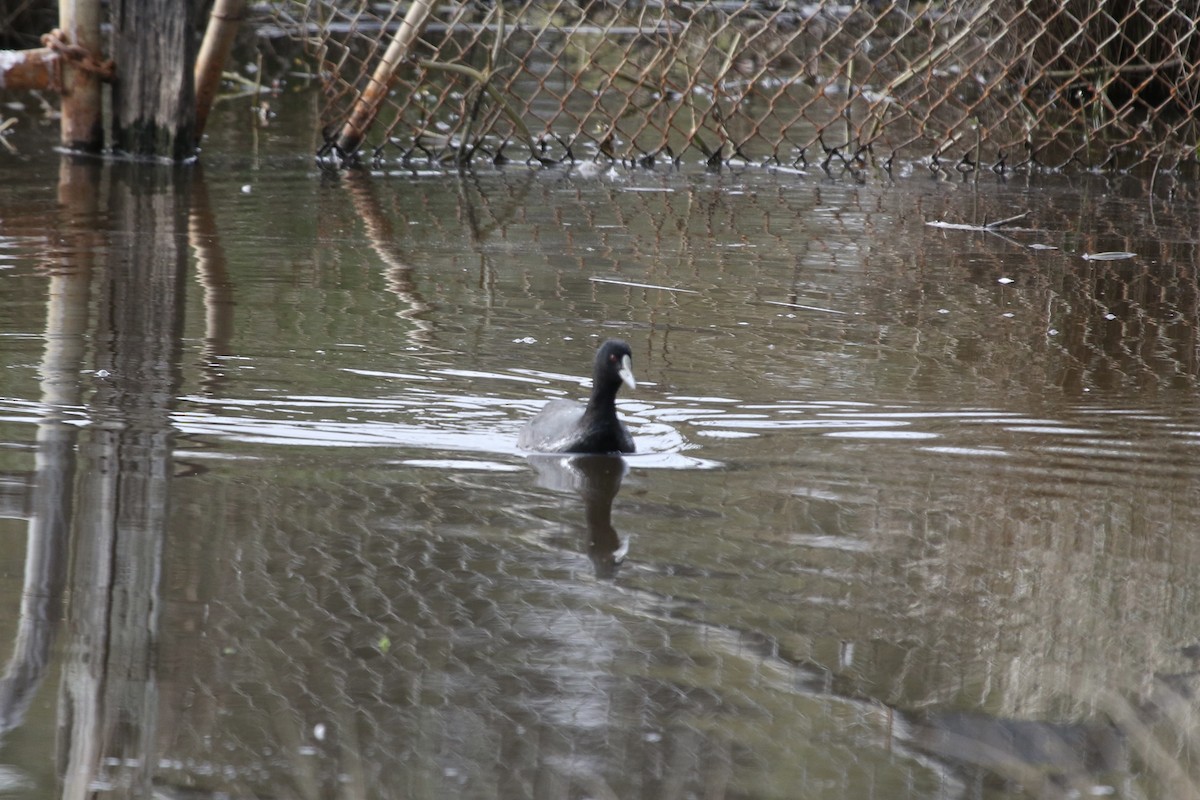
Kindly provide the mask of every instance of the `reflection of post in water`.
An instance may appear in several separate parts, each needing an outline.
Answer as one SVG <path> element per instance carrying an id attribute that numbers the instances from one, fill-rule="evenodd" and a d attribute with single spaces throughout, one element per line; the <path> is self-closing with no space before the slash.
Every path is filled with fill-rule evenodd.
<path id="1" fill-rule="evenodd" d="M 414 278 L 414 270 L 402 248 L 398 245 L 391 220 L 394 215 L 382 206 L 376 195 L 370 174 L 363 170 L 351 170 L 339 176 L 349 189 L 356 213 L 362 220 L 373 249 L 388 268 L 384 275 L 389 290 L 408 306 L 397 314 L 415 324 L 410 336 L 416 344 L 427 344 L 435 324 L 429 316 L 431 306 L 422 296 Z M 525 207 L 527 193 L 534 182 L 536 173 L 529 171 L 515 191 L 504 195 L 499 203 L 486 192 L 472 173 L 459 173 L 455 185 L 458 190 L 460 223 L 464 218 L 473 244 L 480 244 Z M 481 287 L 487 290 L 490 303 L 494 281 L 490 255 L 479 249 L 482 271 L 480 277 Z"/>
<path id="2" fill-rule="evenodd" d="M 528 459 L 537 472 L 539 485 L 561 492 L 577 491 L 584 503 L 586 527 L 586 549 L 593 563 L 597 577 L 606 578 L 614 577 L 628 549 L 620 538 L 611 521 L 612 505 L 628 467 L 624 459 L 613 455 L 585 455 L 569 456 L 533 455 Z"/>
<path id="3" fill-rule="evenodd" d="M 97 209 L 94 190 L 99 172 L 98 162 L 64 158 L 60 167 L 59 203 L 63 211 L 61 234 L 64 246 L 51 251 L 45 268 L 49 274 L 44 353 L 40 369 L 42 416 L 38 424 L 35 457 L 35 477 L 28 505 L 30 509 L 21 607 L 14 650 L 0 683 L 0 734 L 19 725 L 45 673 L 61 609 L 71 523 L 78 426 L 67 419 L 81 403 L 81 374 L 85 349 L 92 261 L 98 243 L 93 232 Z"/>
<path id="4" fill-rule="evenodd" d="M 197 163 L 194 167 L 193 188 L 188 224 L 188 241 L 196 257 L 197 279 L 202 286 L 205 314 L 205 332 L 201 368 L 202 372 L 201 385 L 206 393 L 213 394 L 224 380 L 225 372 L 218 358 L 231 354 L 231 343 L 234 327 L 234 303 L 232 282 L 229 275 L 227 261 L 209 199 L 201 165 Z"/>
<path id="5" fill-rule="evenodd" d="M 381 207 L 374 193 L 369 174 L 358 170 L 350 170 L 344 177 L 354 204 L 355 211 L 363 221 L 369 241 L 382 262 L 388 267 L 384 277 L 389 291 L 398 297 L 407 307 L 396 314 L 414 324 L 414 329 L 410 333 L 410 338 L 414 344 L 429 344 L 434 324 L 426 318 L 430 306 L 422 297 L 413 277 L 413 269 L 395 241 L 395 235 L 388 215 Z"/>
<path id="6" fill-rule="evenodd" d="M 97 784 L 117 783 L 136 796 L 151 796 L 150 781 L 158 761 L 154 751 L 156 727 L 160 717 L 157 666 L 158 622 L 163 604 L 160 582 L 172 467 L 170 411 L 178 393 L 186 251 L 188 170 L 135 163 L 111 166 L 110 230 L 103 268 L 97 272 L 95 303 L 98 312 L 93 339 L 101 378 L 90 409 L 91 421 L 79 449 L 78 527 L 70 577 L 69 640 L 60 698 L 60 735 L 57 743 L 64 798 L 89 797 Z"/>

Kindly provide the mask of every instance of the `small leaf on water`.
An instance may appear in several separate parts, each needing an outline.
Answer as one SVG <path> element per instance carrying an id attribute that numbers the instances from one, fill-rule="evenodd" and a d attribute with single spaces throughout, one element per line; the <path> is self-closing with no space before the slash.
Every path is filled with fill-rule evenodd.
<path id="1" fill-rule="evenodd" d="M 385 654 L 390 650 L 390 638 L 386 635 L 381 636 L 377 644 L 378 649 Z"/>
<path id="2" fill-rule="evenodd" d="M 1081 255 L 1084 260 L 1097 261 L 1110 261 L 1130 259 L 1137 257 L 1136 253 L 1121 251 L 1107 251 L 1096 253 L 1085 253 Z"/>

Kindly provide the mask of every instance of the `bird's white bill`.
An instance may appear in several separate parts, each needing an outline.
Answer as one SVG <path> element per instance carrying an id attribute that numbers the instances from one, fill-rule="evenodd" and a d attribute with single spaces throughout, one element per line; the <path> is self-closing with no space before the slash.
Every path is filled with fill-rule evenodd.
<path id="1" fill-rule="evenodd" d="M 618 373 L 624 383 L 632 390 L 636 390 L 636 381 L 632 369 L 631 357 L 627 355 L 622 357 L 620 368 Z"/>

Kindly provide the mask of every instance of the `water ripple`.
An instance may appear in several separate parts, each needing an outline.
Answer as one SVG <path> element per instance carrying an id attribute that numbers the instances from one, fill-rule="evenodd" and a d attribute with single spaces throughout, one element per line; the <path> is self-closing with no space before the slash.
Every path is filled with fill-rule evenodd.
<path id="1" fill-rule="evenodd" d="M 239 442 L 283 446 L 407 448 L 523 457 L 515 443 L 518 428 L 541 406 L 541 401 L 483 396 L 442 394 L 413 388 L 403 395 L 387 398 L 366 398 L 335 396 L 291 396 L 230 400 L 191 396 L 183 399 L 194 407 L 173 415 L 174 424 L 186 435 L 215 437 Z M 639 452 L 627 457 L 633 465 L 650 468 L 705 469 L 720 466 L 719 462 L 687 455 L 683 452 L 696 447 L 685 440 L 677 427 L 637 413 L 653 409 L 645 404 L 629 404 L 625 417 L 636 435 Z M 453 462 L 449 469 L 466 468 L 454 459 L 416 459 L 420 466 Z M 471 461 L 471 469 L 487 469 L 486 463 Z"/>

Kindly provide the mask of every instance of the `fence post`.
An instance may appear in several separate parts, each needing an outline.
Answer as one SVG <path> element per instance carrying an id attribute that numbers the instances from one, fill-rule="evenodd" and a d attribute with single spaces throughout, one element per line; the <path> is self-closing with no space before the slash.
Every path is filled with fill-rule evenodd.
<path id="1" fill-rule="evenodd" d="M 70 59 L 62 59 L 62 86 L 60 142 L 68 150 L 86 152 L 99 152 L 105 143 L 102 119 L 101 79 L 98 73 L 74 64 Z M 100 0 L 59 0 L 59 26 L 66 42 L 85 51 L 98 62 L 101 50 Z"/>

